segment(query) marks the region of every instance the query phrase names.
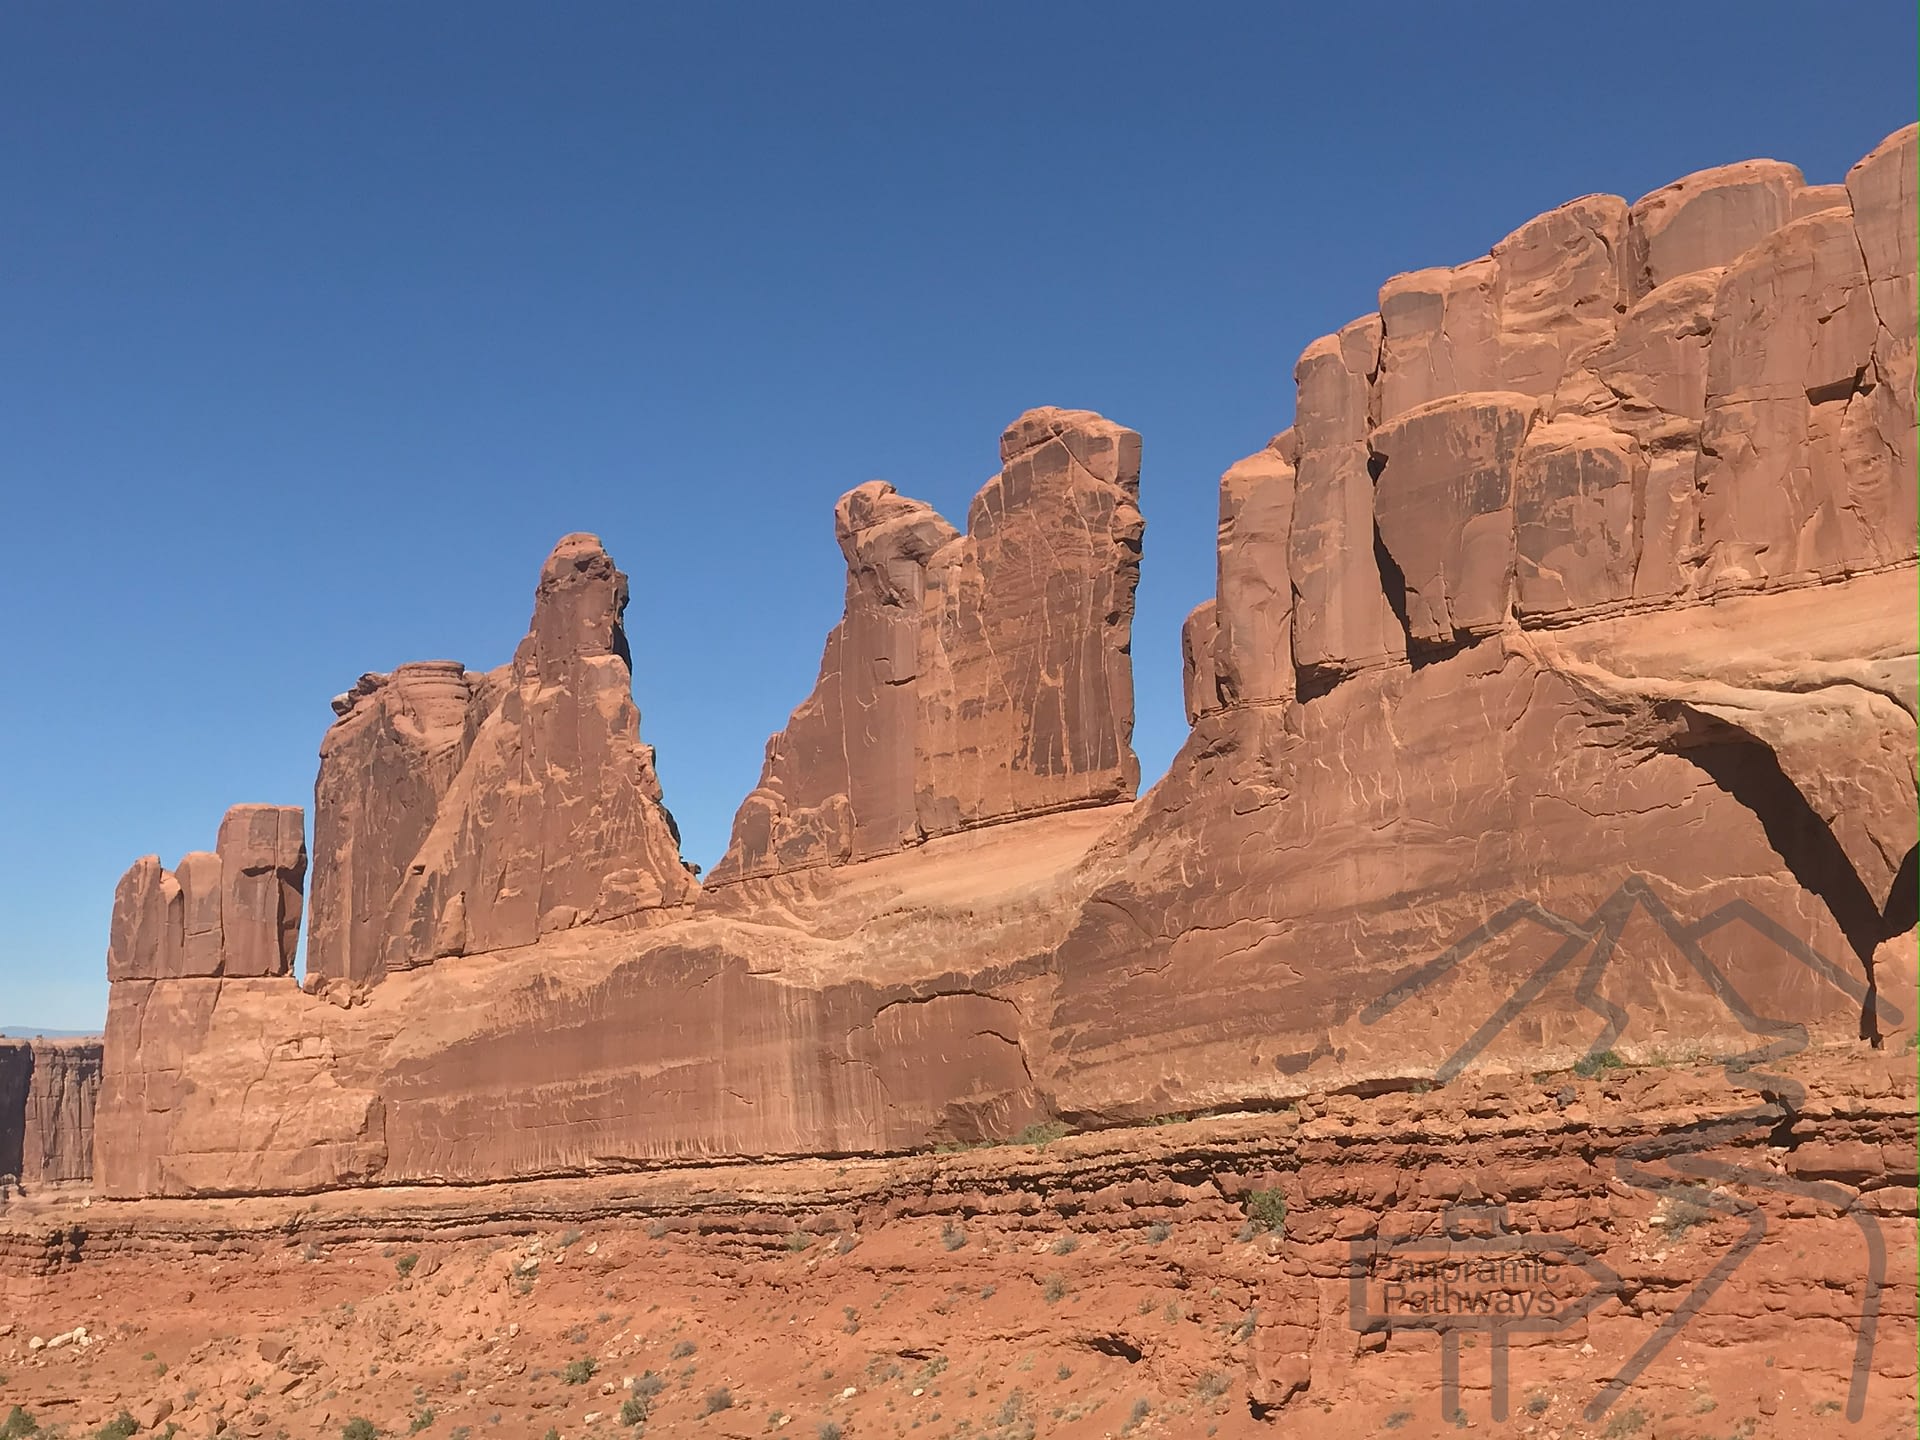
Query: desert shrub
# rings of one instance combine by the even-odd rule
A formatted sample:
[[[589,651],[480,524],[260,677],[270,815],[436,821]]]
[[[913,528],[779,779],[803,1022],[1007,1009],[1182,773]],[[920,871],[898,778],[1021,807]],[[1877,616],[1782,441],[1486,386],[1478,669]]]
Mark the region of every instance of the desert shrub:
[[[562,1373],[562,1380],[569,1385],[582,1385],[588,1383],[599,1368],[597,1363],[592,1357],[581,1357],[567,1363]]]
[[[1143,1397],[1136,1399],[1131,1409],[1129,1417],[1122,1430],[1121,1434],[1127,1434],[1138,1428],[1151,1412],[1151,1404]]]
[[[633,1388],[634,1393],[643,1398],[649,1399],[662,1391],[666,1385],[664,1379],[655,1372],[647,1370],[635,1382]]]
[[[372,1422],[363,1417],[353,1417],[342,1427],[341,1440],[379,1440],[379,1432]]]
[[[670,1353],[670,1358],[677,1360],[691,1356],[696,1353],[697,1347],[693,1341],[683,1339],[675,1344]]]
[[[1157,1245],[1168,1239],[1171,1232],[1169,1223],[1163,1221],[1154,1221],[1147,1228],[1146,1234],[1150,1243]]]
[[[38,1434],[40,1428],[30,1413],[16,1404],[11,1409],[4,1422],[0,1424],[0,1440],[21,1440]]]
[[[1667,1233],[1676,1239],[1682,1237],[1692,1228],[1711,1218],[1714,1213],[1713,1209],[1695,1197],[1700,1193],[1682,1190],[1669,1193],[1665,1200],[1664,1208]]]
[[[1066,1295],[1068,1288],[1065,1279],[1057,1274],[1048,1278],[1043,1287],[1043,1297],[1049,1303],[1057,1302]]]
[[[400,1277],[404,1278],[410,1275],[419,1262],[420,1256],[414,1252],[398,1257],[395,1262],[396,1271]]]
[[[712,1414],[732,1408],[734,1400],[729,1389],[723,1385],[709,1392],[705,1401],[705,1413]]]
[[[558,1243],[561,1248],[569,1248],[578,1243],[584,1237],[579,1229],[569,1229],[560,1236]]]
[[[950,1220],[944,1224],[942,1232],[942,1244],[947,1251],[952,1252],[964,1247],[968,1241],[967,1233],[957,1224]]]
[[[650,1406],[649,1399],[635,1395],[623,1401],[619,1411],[619,1421],[624,1426],[634,1426],[642,1423],[648,1418]]]
[[[786,1236],[785,1247],[791,1253],[798,1254],[808,1249],[812,1243],[811,1237],[801,1231],[795,1230]]]
[[[819,1425],[817,1433],[818,1440],[843,1440],[843,1430],[836,1422],[826,1421]]]
[[[1286,1215],[1286,1202],[1283,1193],[1276,1189],[1262,1189],[1249,1192],[1244,1203],[1244,1208],[1250,1224],[1275,1234],[1283,1234]]]
[[[138,1432],[139,1425],[128,1412],[123,1410],[112,1420],[95,1432],[95,1440],[128,1440]]]
[[[1015,1138],[1015,1143],[1035,1146],[1043,1148],[1054,1141],[1070,1133],[1070,1127],[1058,1120],[1028,1125]]]
[[[1070,1233],[1059,1236],[1050,1248],[1055,1255],[1064,1256],[1074,1253],[1079,1245],[1078,1237]]]
[[[1595,1055],[1585,1056],[1572,1067],[1575,1074],[1583,1078],[1592,1078],[1610,1070],[1626,1069],[1626,1061],[1616,1052],[1610,1049]]]
[[[1201,1401],[1211,1401],[1226,1393],[1229,1387],[1229,1382],[1226,1377],[1216,1372],[1208,1372],[1202,1375],[1196,1386],[1196,1392]]]
[[[409,1434],[416,1434],[430,1427],[435,1421],[436,1413],[432,1407],[424,1407],[415,1414],[409,1424]]]

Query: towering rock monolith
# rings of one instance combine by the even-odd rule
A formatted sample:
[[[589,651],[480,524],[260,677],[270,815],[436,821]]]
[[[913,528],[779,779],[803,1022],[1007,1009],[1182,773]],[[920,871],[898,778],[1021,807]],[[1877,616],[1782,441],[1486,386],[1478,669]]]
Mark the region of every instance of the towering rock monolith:
[[[316,854],[308,971],[310,981],[362,984],[442,958],[526,946],[545,933],[685,903],[696,889],[657,778],[652,749],[641,741],[624,623],[628,584],[596,536],[575,533],[560,540],[541,570],[530,629],[508,667],[480,675],[447,660],[403,665],[390,676],[370,675],[334,703],[338,718],[323,741],[316,790]]]
[[[736,815],[731,846],[710,877],[712,883],[871,858],[933,837],[1010,819],[1131,798],[1137,786],[1129,644],[1143,524],[1138,508],[1139,436],[1090,412],[1043,408],[1024,413],[1001,437],[1002,470],[975,497],[964,536],[925,505],[876,480],[847,493],[835,507],[836,532],[848,569],[844,618],[828,636],[816,688],[769,743],[762,778]]]

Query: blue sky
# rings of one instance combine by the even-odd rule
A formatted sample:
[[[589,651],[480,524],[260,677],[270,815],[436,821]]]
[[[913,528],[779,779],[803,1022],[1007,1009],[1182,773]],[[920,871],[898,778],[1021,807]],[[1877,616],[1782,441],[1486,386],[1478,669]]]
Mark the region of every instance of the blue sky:
[[[1033,404],[1092,407],[1143,432],[1146,551],[1135,634],[1139,753],[1155,778],[1181,740],[1178,622],[1211,588],[1216,477],[1291,419],[1291,365],[1309,340],[1368,310],[1393,272],[1473,258],[1522,220],[1587,191],[1641,194],[1694,168],[1766,154],[1826,182],[1915,113],[1915,8],[1882,0],[1835,16],[1804,4],[1232,6],[253,4],[18,4],[0,10],[0,598],[11,621],[0,748],[0,1023],[85,1029],[104,1016],[103,956],[113,882],[135,856],[208,847],[224,807],[242,800],[308,804],[329,699],[363,671],[434,656],[496,666],[524,632],[539,560],[570,529],[599,532],[631,579],[637,699],[691,858],[712,864],[772,732],[810,687],[843,583],[830,506],[846,488],[880,476],[956,518],[995,466],[998,431]]]

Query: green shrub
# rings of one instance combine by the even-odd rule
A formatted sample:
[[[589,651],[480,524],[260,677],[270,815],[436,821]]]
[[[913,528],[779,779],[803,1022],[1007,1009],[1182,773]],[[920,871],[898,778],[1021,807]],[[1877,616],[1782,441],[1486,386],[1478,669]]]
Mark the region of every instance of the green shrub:
[[[398,1257],[395,1262],[396,1273],[402,1278],[409,1276],[418,1263],[420,1258],[415,1252]]]
[[[1574,1064],[1572,1072],[1583,1078],[1591,1078],[1610,1070],[1626,1069],[1626,1062],[1614,1051],[1610,1049],[1595,1055],[1585,1056]]]
[[[138,1424],[129,1413],[123,1410],[114,1419],[95,1432],[95,1440],[128,1440],[139,1431]]]
[[[734,1400],[729,1389],[722,1385],[709,1392],[705,1402],[705,1413],[712,1414],[732,1408]]]
[[[340,1440],[379,1440],[379,1432],[372,1422],[363,1417],[354,1417],[343,1426]]]
[[[39,1434],[39,1426],[32,1416],[16,1403],[12,1408],[4,1422],[0,1424],[0,1440],[20,1440]]]
[[[630,1427],[643,1423],[648,1417],[650,1410],[650,1403],[645,1397],[633,1396],[623,1402],[618,1413],[621,1425]]]
[[[1249,1191],[1244,1204],[1244,1208],[1250,1224],[1276,1234],[1283,1234],[1287,1210],[1285,1196],[1275,1188]]]
[[[409,1434],[416,1434],[430,1427],[435,1421],[436,1413],[432,1407],[423,1407],[412,1419],[409,1424]]]
[[[1058,1120],[1028,1125],[1015,1138],[1015,1143],[1035,1146],[1043,1148],[1054,1141],[1071,1133],[1069,1126]]]
[[[562,1380],[569,1385],[583,1385],[590,1381],[598,1369],[597,1362],[590,1357],[582,1357],[568,1362],[562,1373]]]

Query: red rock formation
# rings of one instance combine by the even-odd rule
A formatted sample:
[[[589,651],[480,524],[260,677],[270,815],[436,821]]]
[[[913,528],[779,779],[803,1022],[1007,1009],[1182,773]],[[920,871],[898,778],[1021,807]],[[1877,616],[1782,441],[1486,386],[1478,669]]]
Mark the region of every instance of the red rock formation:
[[[48,1186],[81,1183],[92,1179],[95,1114],[101,1073],[102,1043],[99,1039],[19,1040],[0,1039],[0,1176],[14,1176],[30,1193]]]
[[[338,719],[323,739],[315,799],[315,846],[307,957],[307,974],[362,983],[384,972],[388,938],[388,913],[482,724],[498,705],[506,674],[478,675],[449,660],[404,664],[390,675],[369,674],[333,703]]]
[[[576,534],[562,538],[542,568],[530,629],[509,666],[483,677],[446,661],[403,666],[390,677],[368,676],[335,706],[340,717],[323,742],[316,796],[315,906],[308,965],[310,979],[362,983],[439,958],[529,945],[543,933],[685,903],[696,889],[659,787],[651,748],[640,741],[625,631],[626,581],[595,536]]]
[[[303,811],[298,807],[241,804],[228,810],[220,827],[216,851],[189,853],[174,871],[164,870],[157,856],[141,857],[122,878],[115,895],[108,955],[109,982],[159,979],[284,976],[290,973],[298,942],[306,862]]]
[[[732,844],[709,878],[715,883],[879,856],[934,836],[1028,815],[1131,798],[1139,778],[1131,748],[1132,700],[1129,640],[1142,525],[1138,507],[1139,436],[1088,412],[1041,409],[1025,413],[1001,437],[1002,471],[975,497],[963,537],[929,508],[873,481],[845,495],[836,508],[836,531],[848,568],[845,617],[829,636],[816,689],[769,744],[762,779],[736,816]]]
[[[1084,412],[1036,411],[1014,427],[963,536],[879,483],[846,496],[835,515],[850,579],[815,691],[774,743],[719,875],[730,883],[652,927],[580,925],[682,896],[618,653],[618,579],[595,544],[565,544],[543,582],[532,638],[496,683],[450,667],[367,684],[330,739],[321,798],[350,810],[324,826],[333,974],[387,983],[342,1009],[273,980],[171,978],[205,973],[212,858],[131,871],[116,908],[114,997],[97,1147],[110,1194],[195,1194],[548,1175],[665,1159],[892,1150],[1005,1133],[1050,1112],[1094,1122],[1429,1080],[1466,1046],[1487,1069],[1532,1077],[1604,1045],[1631,1056],[1738,1054],[1783,1016],[1836,1053],[1913,1027],[1914,673],[1914,130],[1817,192],[1770,164],[1698,177],[1637,205],[1591,196],[1524,225],[1477,262],[1390,281],[1379,311],[1306,348],[1293,427],[1222,480],[1217,593],[1184,634],[1191,735],[1165,780],[1130,808],[1131,768],[1126,644],[1139,531],[1135,437]],[[464,949],[468,963],[389,974]],[[369,800],[394,794],[393,838]]]
[[[1284,1091],[1302,1071],[1360,1073],[1448,1043],[1445,1016],[1470,1025],[1526,980],[1521,954],[1389,1033],[1361,1024],[1355,1005],[1511,899],[1538,899],[1582,923],[1631,875],[1654,876],[1702,913],[1736,896],[1794,920],[1796,934],[1867,982],[1891,938],[1911,926],[1915,820],[1913,348],[1915,130],[1904,130],[1855,167],[1846,187],[1804,196],[1798,173],[1767,161],[1691,177],[1636,204],[1590,196],[1528,224],[1472,264],[1390,280],[1372,316],[1306,348],[1293,437],[1223,478],[1219,597],[1189,628],[1217,634],[1211,705],[1202,666],[1188,660],[1193,738],[1109,853],[1120,857],[1063,945],[1053,1082],[1062,1105],[1101,1113],[1130,1094],[1149,1111]],[[1761,1014],[1816,1018],[1836,1031],[1905,1025],[1759,945],[1742,949],[1737,982]],[[1712,995],[1666,993],[1654,936],[1629,987],[1655,1030],[1697,1041],[1731,1023]],[[1290,516],[1247,527],[1248,464],[1260,464],[1277,503],[1287,449],[1296,450]],[[1366,626],[1376,590],[1391,603],[1412,668]],[[1291,587],[1292,686],[1273,597]],[[1579,997],[1558,989],[1537,1008],[1578,1019]],[[1265,676],[1236,702],[1235,673]],[[1530,1021],[1537,1043],[1564,1021]]]

